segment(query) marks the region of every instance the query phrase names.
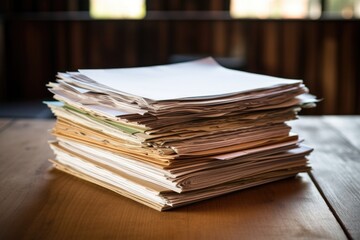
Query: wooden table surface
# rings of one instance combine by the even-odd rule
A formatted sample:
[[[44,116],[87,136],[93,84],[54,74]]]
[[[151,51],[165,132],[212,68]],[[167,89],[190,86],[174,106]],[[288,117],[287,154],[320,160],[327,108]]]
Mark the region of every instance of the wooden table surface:
[[[304,138],[306,144],[316,149],[309,158],[313,169],[310,174],[301,174],[297,177],[268,184],[237,192],[166,212],[158,212],[154,210],[102,188],[53,169],[47,159],[54,156],[46,143],[51,137],[47,130],[53,126],[55,120],[22,120],[0,119],[0,239],[198,239],[348,239],[360,239],[360,116],[349,116],[343,117],[327,116],[325,117],[304,117],[292,123],[296,131]]]

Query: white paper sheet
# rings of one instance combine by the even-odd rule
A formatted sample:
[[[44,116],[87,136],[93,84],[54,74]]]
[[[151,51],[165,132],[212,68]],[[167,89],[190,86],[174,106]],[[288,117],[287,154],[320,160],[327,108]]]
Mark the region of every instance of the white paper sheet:
[[[267,76],[239,71],[227,69],[221,66],[210,57],[203,59],[190,62],[157,66],[133,68],[84,70],[79,70],[80,73],[97,82],[116,90],[155,101],[176,99],[197,98],[204,98],[214,96],[222,96],[256,90],[270,88],[275,86],[299,83],[303,82],[300,80],[292,80]]]

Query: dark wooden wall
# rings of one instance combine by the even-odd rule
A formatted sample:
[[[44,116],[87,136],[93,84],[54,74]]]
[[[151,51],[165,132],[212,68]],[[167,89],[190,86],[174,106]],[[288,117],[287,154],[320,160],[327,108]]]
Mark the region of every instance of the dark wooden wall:
[[[282,22],[278,22],[257,22],[247,23],[250,29],[248,33],[247,42],[247,70],[257,72],[284,77],[295,78],[302,78],[312,93],[325,100],[311,113],[332,114],[359,114],[360,112],[360,37],[360,21],[292,21]]]
[[[79,12],[77,14],[55,13],[24,12],[19,6],[13,6],[8,2],[2,17],[0,32],[1,39],[0,96],[1,101],[12,101],[42,99],[51,97],[45,87],[46,83],[53,80],[57,71],[75,70],[81,68],[126,67],[168,63],[170,58],[175,55],[207,55],[244,60],[244,64],[237,66],[243,70],[283,77],[304,79],[311,92],[324,100],[317,108],[306,112],[312,114],[360,114],[360,22],[355,20],[348,21],[338,20],[241,20],[231,19],[227,12],[223,11],[229,4],[225,1],[210,1],[209,7],[222,10],[222,12],[178,13],[168,13],[150,12],[145,20],[92,20],[87,13]],[[159,10],[160,6],[164,8],[177,10],[174,6],[158,1],[151,1],[149,7],[153,10]],[[186,2],[182,7],[200,11],[208,9]],[[84,5],[76,5],[81,10],[87,9],[86,0]],[[60,8],[51,5],[52,9],[57,12]]]

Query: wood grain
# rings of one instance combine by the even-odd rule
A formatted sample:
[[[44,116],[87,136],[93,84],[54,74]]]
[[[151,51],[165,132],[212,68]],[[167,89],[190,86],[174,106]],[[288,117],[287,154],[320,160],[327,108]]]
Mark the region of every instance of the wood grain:
[[[279,70],[278,69],[279,65],[278,60],[279,62],[279,58],[273,57],[278,55],[279,53],[279,25],[274,22],[267,22],[263,29],[264,38],[268,40],[262,43],[265,45],[263,45],[264,57],[262,58],[264,70],[270,75],[274,75],[278,74]]]
[[[303,48],[301,41],[301,36],[303,36],[303,26],[297,22],[288,22],[283,26],[282,33],[282,45],[282,56],[281,60],[283,61],[280,67],[280,71],[282,71],[283,76],[290,78],[297,78],[301,75],[299,73],[301,68],[299,68],[300,64],[300,55]]]
[[[321,69],[322,77],[321,82],[322,80],[322,88],[323,92],[321,97],[325,98],[322,106],[326,114],[334,114],[337,112],[338,98],[337,86],[339,82],[336,80],[339,69],[338,68],[338,58],[337,60],[338,51],[337,35],[334,24],[329,24],[324,27],[324,36],[322,48],[322,64]]]
[[[214,23],[213,24],[213,37],[212,35],[213,41],[213,54],[215,57],[224,56],[226,55],[226,48],[227,46],[226,41],[227,39],[226,34],[226,30],[227,26],[225,22],[216,22]]]
[[[53,172],[54,179],[49,187],[48,199],[38,213],[34,215],[32,221],[27,223],[23,232],[16,231],[16,237],[25,237],[44,239],[97,239],[101,238],[138,239],[187,239],[191,238],[200,239],[237,239],[247,238],[252,239],[309,238],[344,239],[345,236],[319,194],[306,175],[301,179],[291,179],[213,199],[169,212],[160,213],[93,185],[60,173]]]
[[[348,40],[355,39],[355,33],[348,24],[342,28],[342,33],[340,33],[341,37],[341,42],[342,44],[340,50],[340,60],[339,64],[344,64],[339,68],[342,79],[338,86],[340,89],[340,96],[339,100],[340,108],[339,110],[340,114],[350,114],[352,109],[356,109],[355,108],[356,101],[352,101],[352,99],[356,99],[356,79],[354,65],[345,63],[348,62],[354,62],[356,61],[354,48],[348,44]]]
[[[46,142],[49,136],[46,130],[53,125],[53,121],[37,120],[21,120],[16,122],[0,133],[1,158],[0,165],[1,197],[0,212],[0,239],[117,239],[302,239],[312,239],[316,238],[329,239],[346,239],[345,234],[307,174],[223,196],[167,212],[158,212],[100,187],[51,169],[46,159],[53,156]]]
[[[329,124],[338,131],[338,133],[355,147],[360,151],[360,117],[356,116],[343,116],[340,118],[336,116],[328,116],[323,120],[328,124]]]
[[[0,226],[0,239],[15,239],[7,236],[9,230],[15,232],[25,224],[32,220],[38,209],[41,208],[41,203],[46,200],[46,193],[43,189],[49,179],[45,179],[49,176],[45,174],[50,165],[46,160],[53,155],[50,150],[46,147],[47,141],[50,137],[47,130],[53,126],[53,121],[41,120],[16,120],[8,127],[0,132]]]
[[[7,65],[3,77],[7,80],[0,84],[0,95],[5,101],[36,100],[52,96],[43,86],[53,78],[58,71],[72,71],[82,68],[102,68],[125,67],[165,64],[175,55],[186,55],[190,56],[205,55],[216,57],[244,58],[245,64],[243,70],[282,77],[304,79],[305,84],[310,87],[310,92],[325,100],[319,106],[306,112],[310,114],[360,114],[360,71],[359,65],[360,61],[360,21],[333,20],[329,21],[295,20],[264,20],[232,19],[227,15],[219,18],[210,12],[204,13],[206,17],[202,20],[185,17],[182,21],[180,13],[150,14],[143,20],[95,20],[84,16],[84,12],[46,14],[36,12],[36,5],[10,10],[3,24],[4,32],[4,41],[3,48],[6,49],[3,61]],[[187,4],[182,1],[160,1],[149,3],[150,10],[177,10],[189,8],[200,9],[210,6],[224,10],[231,1],[210,1],[198,1]],[[84,11],[89,1],[81,1],[77,6]],[[29,16],[23,11],[29,7],[31,8]],[[33,3],[40,0],[28,0]],[[24,55],[32,57],[18,57]]]
[[[360,163],[359,136],[360,130],[359,123],[360,117],[303,117],[301,120],[294,123],[295,131],[301,134],[299,135],[307,140],[304,142],[316,150],[310,155],[310,161],[313,168],[312,174],[331,207],[353,239],[360,239],[360,180],[359,176],[360,170]]]

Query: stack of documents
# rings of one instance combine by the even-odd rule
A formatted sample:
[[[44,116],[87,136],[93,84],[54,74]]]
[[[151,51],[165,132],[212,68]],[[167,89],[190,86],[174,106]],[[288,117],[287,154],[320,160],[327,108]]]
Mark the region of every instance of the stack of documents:
[[[246,188],[290,177],[309,170],[308,162],[306,157],[313,149],[302,145],[298,135],[284,122],[295,119],[302,106],[313,107],[316,101],[313,97],[303,97],[307,90],[301,80],[289,80],[227,69],[219,65],[210,57],[196,61],[159,66],[116,69],[82,70],[76,72],[58,73],[56,81],[47,84],[57,102],[46,102],[58,119],[52,132],[57,140],[49,143],[57,157],[51,160],[56,168],[114,191],[120,194],[158,210],[165,210]]]

